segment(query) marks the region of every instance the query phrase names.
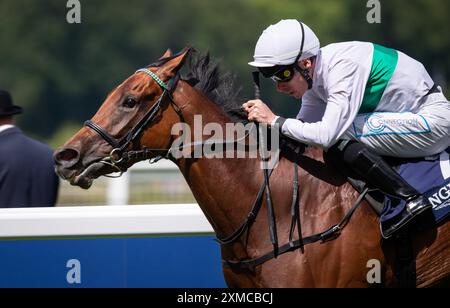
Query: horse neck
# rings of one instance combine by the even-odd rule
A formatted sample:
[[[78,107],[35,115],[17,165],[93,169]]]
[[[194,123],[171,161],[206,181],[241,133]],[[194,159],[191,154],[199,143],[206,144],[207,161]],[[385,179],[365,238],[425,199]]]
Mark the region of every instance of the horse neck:
[[[249,212],[262,180],[262,173],[259,160],[247,158],[243,159],[231,158],[217,159],[195,158],[182,158],[175,162],[183,174],[197,201],[218,235],[228,235],[239,227]],[[184,102],[181,107],[185,123],[189,125],[193,132],[194,124],[194,116],[202,115],[202,126],[210,123],[217,123],[225,129],[226,124],[232,122],[221,109],[196,90],[185,83],[181,83],[174,95],[174,102]],[[204,140],[209,138],[203,136]]]
[[[250,212],[259,190],[263,182],[263,173],[260,159],[208,159],[203,157],[198,159],[183,158],[176,161],[201,208],[217,233],[219,237],[230,236],[244,221]],[[351,186],[345,184],[347,180],[323,162],[321,150],[311,149],[303,155],[298,155],[293,159],[299,166],[301,217],[304,233],[310,235],[323,231],[343,218],[345,213],[356,199],[357,195]],[[281,157],[278,165],[273,173],[270,184],[274,204],[276,208],[276,212],[279,234],[283,234],[279,240],[285,243],[289,232],[294,174],[294,164],[291,158],[285,158]],[[175,93],[175,102],[186,102],[181,107],[186,123],[193,128],[194,115],[203,115],[203,125],[210,123],[217,123],[224,127],[229,119],[219,108],[196,90],[184,84]],[[264,219],[259,219],[255,224],[253,234],[257,237],[258,233],[267,232],[267,224]],[[266,237],[261,237],[265,245],[269,245]],[[264,218],[265,207],[260,214]]]

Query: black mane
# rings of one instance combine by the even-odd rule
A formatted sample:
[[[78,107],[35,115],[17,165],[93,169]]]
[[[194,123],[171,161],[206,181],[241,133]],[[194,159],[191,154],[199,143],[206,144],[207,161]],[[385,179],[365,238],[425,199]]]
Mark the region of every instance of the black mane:
[[[247,114],[242,108],[243,101],[239,97],[242,88],[235,88],[235,76],[227,72],[222,74],[218,63],[211,61],[209,54],[202,54],[194,50],[191,50],[187,61],[188,74],[181,77],[199,90],[218,106],[235,122],[248,122]]]
[[[242,108],[243,101],[239,96],[241,91],[240,87],[235,90],[235,76],[229,72],[221,73],[219,64],[211,61],[209,53],[202,54],[190,48],[186,66],[187,74],[182,74],[181,78],[192,86],[201,91],[210,100],[221,108],[230,118],[234,122],[240,122],[245,124],[249,123],[247,114]],[[295,162],[305,150],[305,145],[297,142],[292,139],[281,136],[281,143],[280,144],[282,155]],[[178,55],[173,56],[162,59],[151,66],[159,66],[163,65]]]

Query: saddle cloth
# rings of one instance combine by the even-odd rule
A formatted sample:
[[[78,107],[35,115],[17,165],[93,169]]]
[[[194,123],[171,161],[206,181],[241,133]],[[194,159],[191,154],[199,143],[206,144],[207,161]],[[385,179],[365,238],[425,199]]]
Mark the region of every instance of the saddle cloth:
[[[427,158],[408,160],[404,160],[400,164],[396,164],[396,168],[400,175],[411,185],[415,188],[427,198],[433,206],[433,219],[431,225],[441,224],[450,214],[450,163],[449,158],[450,148],[439,155]],[[398,215],[405,207],[405,201],[389,196],[385,196],[384,209],[380,219],[382,223]],[[431,227],[429,224],[427,227]]]

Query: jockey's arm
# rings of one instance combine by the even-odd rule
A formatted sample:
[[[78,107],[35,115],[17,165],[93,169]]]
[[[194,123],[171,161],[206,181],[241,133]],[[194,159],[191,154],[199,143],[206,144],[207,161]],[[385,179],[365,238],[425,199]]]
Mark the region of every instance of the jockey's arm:
[[[328,94],[325,111],[322,119],[314,123],[307,123],[297,119],[288,119],[278,118],[277,122],[280,126],[282,134],[301,142],[326,149],[334,145],[344,134],[349,129],[358,113],[363,98],[366,81],[361,80],[357,65],[347,61],[341,61],[331,69],[325,79],[325,86]],[[308,113],[301,110],[299,115],[301,119],[308,117]],[[306,102],[305,108],[311,108],[310,102]]]

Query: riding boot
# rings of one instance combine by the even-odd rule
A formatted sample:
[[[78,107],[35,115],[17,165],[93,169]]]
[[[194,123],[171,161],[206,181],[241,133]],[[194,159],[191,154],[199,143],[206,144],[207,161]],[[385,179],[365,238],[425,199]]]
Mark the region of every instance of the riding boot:
[[[419,192],[408,183],[380,156],[370,151],[367,147],[362,144],[357,142],[353,142],[346,146],[343,152],[343,156],[344,162],[370,186],[380,190],[386,194],[396,198],[405,200],[406,204],[405,209],[398,215],[381,224],[381,230],[384,238],[389,238],[397,231],[402,228],[414,219],[418,215],[432,208],[432,206],[427,199],[422,196]]]

